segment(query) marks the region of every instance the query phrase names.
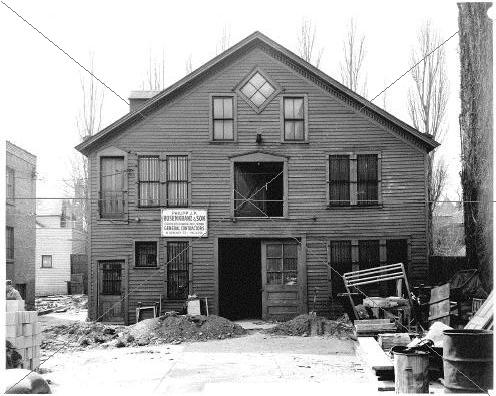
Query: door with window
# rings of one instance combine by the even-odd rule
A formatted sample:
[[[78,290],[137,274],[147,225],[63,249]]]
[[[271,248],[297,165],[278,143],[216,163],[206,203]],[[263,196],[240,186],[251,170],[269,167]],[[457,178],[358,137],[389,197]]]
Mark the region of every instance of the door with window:
[[[304,312],[304,305],[303,296],[304,290],[303,273],[304,269],[302,265],[301,247],[296,241],[263,241],[261,245],[262,251],[262,317],[266,320],[286,320]]]
[[[120,260],[107,260],[99,262],[99,270],[98,285],[99,289],[98,308],[98,317],[105,322],[116,322],[121,323],[124,321],[123,308],[124,305],[122,299],[123,295],[122,290],[122,271],[124,267],[124,261]]]

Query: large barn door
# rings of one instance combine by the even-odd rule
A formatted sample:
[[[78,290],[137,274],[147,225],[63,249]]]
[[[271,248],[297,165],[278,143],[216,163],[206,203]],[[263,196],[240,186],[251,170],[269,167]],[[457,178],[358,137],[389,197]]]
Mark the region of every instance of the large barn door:
[[[264,241],[262,244],[262,283],[263,287],[262,298],[262,315],[264,320],[286,320],[304,312],[303,292],[304,288],[302,287],[303,281],[301,253],[301,247],[298,243],[290,241]]]
[[[98,317],[105,322],[115,322],[122,323],[124,320],[122,294],[122,272],[124,265],[124,261],[118,260],[99,261],[99,275],[98,279],[99,287],[98,312]]]

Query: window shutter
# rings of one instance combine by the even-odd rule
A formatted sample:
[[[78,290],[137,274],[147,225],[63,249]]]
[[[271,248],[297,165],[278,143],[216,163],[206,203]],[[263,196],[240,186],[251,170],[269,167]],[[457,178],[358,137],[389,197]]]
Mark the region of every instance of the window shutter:
[[[160,157],[160,181],[159,194],[160,206],[162,207],[166,207],[167,205],[167,157],[164,155]]]

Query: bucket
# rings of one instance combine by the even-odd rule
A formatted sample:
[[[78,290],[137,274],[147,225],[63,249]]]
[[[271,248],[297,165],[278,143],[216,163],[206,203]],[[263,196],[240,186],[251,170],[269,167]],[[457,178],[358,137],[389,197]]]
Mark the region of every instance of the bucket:
[[[493,388],[493,332],[484,330],[473,330],[462,329],[458,330],[445,330],[443,333],[445,337],[443,348],[444,383],[445,387],[455,392],[475,392],[479,393]]]
[[[394,357],[395,389],[395,393],[429,393],[429,377],[428,373],[429,361],[429,353],[422,351],[413,351],[405,352],[406,346],[396,346],[391,349]]]

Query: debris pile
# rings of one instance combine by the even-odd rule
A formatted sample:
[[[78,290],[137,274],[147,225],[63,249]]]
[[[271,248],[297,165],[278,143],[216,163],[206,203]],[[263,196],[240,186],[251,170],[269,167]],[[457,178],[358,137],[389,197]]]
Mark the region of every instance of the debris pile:
[[[35,302],[36,310],[41,314],[53,312],[63,312],[70,311],[79,312],[80,310],[87,309],[88,299],[87,295],[58,295],[54,296],[51,296],[36,298]]]
[[[124,326],[105,325],[97,322],[75,322],[75,323],[59,325],[47,328],[43,333],[43,338],[41,344],[41,350],[78,349],[84,349],[88,347],[92,347],[101,346],[110,342],[118,338],[120,333],[124,328]]]
[[[247,333],[242,327],[224,318],[214,315],[207,316],[201,315],[180,315],[175,312],[170,312],[158,318],[144,320],[128,328],[120,340],[132,345],[140,345],[170,343],[176,344],[188,341],[203,341],[215,339],[222,339],[234,337]]]
[[[278,335],[301,336],[328,336],[343,339],[355,339],[353,326],[346,316],[343,316],[336,320],[332,320],[313,314],[302,314],[286,322],[281,323],[266,331],[270,334]]]

